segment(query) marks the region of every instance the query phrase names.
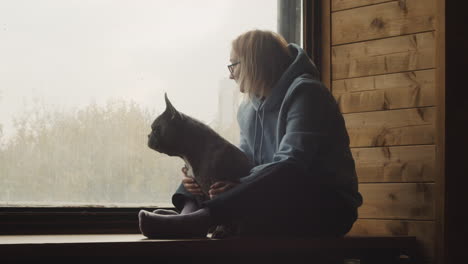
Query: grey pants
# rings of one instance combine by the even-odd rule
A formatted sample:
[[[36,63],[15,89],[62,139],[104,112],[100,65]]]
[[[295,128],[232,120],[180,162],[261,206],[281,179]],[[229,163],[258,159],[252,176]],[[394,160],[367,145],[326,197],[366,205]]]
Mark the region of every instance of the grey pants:
[[[280,163],[264,170],[252,180],[243,183],[211,200],[203,201],[193,196],[181,185],[173,197],[173,202],[177,209],[182,209],[186,199],[195,199],[201,207],[208,207],[215,222],[220,224],[234,221],[240,225],[240,236],[288,236],[339,237],[345,235],[351,228],[357,217],[357,208],[351,208],[338,194],[334,187],[314,184],[314,175],[307,175],[291,163]]]

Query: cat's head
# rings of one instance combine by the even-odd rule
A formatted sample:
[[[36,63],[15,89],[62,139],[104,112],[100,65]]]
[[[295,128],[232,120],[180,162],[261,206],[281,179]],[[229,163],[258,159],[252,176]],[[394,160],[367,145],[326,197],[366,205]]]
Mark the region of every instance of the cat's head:
[[[165,154],[172,156],[177,156],[181,154],[177,151],[181,148],[177,145],[180,143],[180,138],[183,131],[183,122],[184,116],[173,107],[166,94],[165,95],[166,108],[164,112],[155,119],[151,126],[151,132],[148,136],[148,146],[152,149]]]

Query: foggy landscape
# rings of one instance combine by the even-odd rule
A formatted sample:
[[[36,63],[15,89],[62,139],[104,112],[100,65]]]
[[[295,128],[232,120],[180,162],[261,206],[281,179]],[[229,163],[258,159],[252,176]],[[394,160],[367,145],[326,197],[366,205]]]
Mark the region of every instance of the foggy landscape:
[[[276,30],[276,1],[265,0],[259,1],[236,0],[222,1],[154,1],[145,0],[41,1],[0,1],[0,206],[141,206],[168,205],[172,194],[181,181],[183,161],[151,151],[146,145],[151,123],[164,109],[164,91],[177,109],[208,124],[237,146],[239,132],[235,118],[237,107],[242,97],[239,93],[234,81],[229,80],[228,64],[231,41],[239,34],[254,28]]]

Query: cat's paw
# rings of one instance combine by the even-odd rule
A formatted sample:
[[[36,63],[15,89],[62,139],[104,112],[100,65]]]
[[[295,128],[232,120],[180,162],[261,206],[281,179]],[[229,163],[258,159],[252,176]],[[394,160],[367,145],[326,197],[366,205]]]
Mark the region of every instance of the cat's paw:
[[[173,210],[161,209],[157,209],[153,211],[153,213],[161,215],[178,215],[179,213]]]

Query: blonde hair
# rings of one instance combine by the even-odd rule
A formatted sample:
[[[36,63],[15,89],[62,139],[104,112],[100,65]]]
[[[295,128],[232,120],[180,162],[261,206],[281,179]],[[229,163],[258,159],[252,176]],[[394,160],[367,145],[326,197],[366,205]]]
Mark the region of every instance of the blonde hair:
[[[232,43],[232,50],[237,57],[240,63],[237,68],[239,74],[237,80],[242,91],[246,92],[251,98],[253,95],[262,96],[266,96],[269,92],[271,88],[275,85],[289,65],[291,61],[291,54],[288,48],[288,44],[284,38],[280,35],[271,31],[253,30],[244,33],[236,38]]]

